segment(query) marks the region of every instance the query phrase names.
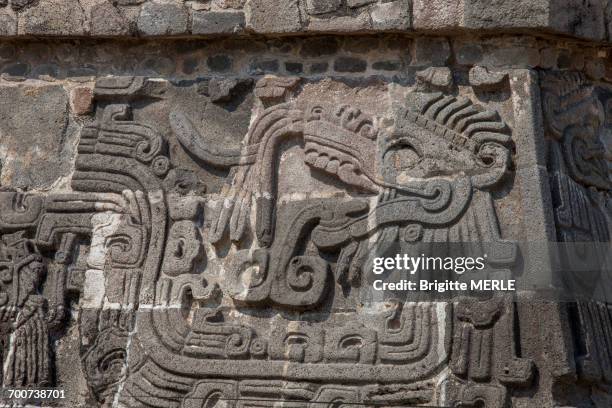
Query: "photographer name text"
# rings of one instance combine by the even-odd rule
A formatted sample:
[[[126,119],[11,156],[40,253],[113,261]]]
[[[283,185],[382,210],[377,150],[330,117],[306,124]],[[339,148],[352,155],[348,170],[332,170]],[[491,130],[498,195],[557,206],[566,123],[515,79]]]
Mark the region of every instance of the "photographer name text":
[[[486,280],[474,280],[469,282],[464,282],[448,280],[440,281],[436,280],[432,281],[422,279],[418,281],[402,280],[395,282],[386,282],[382,280],[374,280],[373,285],[374,289],[378,291],[407,291],[436,292],[441,293],[455,291],[515,291],[516,280],[498,280],[494,279]]]

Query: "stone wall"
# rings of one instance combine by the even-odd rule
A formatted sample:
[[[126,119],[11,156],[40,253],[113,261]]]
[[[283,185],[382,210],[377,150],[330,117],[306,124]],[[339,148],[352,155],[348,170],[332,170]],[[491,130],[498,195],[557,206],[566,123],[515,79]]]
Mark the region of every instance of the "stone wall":
[[[517,301],[501,295],[490,299],[411,303],[392,299],[372,307],[360,303],[367,281],[368,255],[394,239],[415,244],[485,242],[509,249],[511,256],[499,253],[497,274],[530,273],[552,279],[555,260],[545,249],[551,242],[609,242],[612,228],[612,4],[604,0],[410,0],[196,0],[192,1],[102,0],[0,0],[0,370],[2,387],[55,387],[65,390],[66,399],[39,403],[59,407],[316,407],[321,405],[481,407],[611,407],[612,399],[612,311],[606,302]],[[518,242],[534,242],[539,250],[517,255]],[[563,257],[579,263],[583,253],[562,253]],[[2,406],[21,406],[5,398]]]

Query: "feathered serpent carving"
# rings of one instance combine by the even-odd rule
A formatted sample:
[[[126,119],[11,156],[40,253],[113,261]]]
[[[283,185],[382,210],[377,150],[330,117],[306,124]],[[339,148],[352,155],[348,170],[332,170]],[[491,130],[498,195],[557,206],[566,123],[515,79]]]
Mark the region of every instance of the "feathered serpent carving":
[[[462,174],[471,176],[474,186],[481,188],[488,187],[499,181],[509,167],[512,145],[512,141],[509,128],[501,119],[498,113],[484,108],[463,97],[446,96],[440,93],[415,93],[410,95],[407,109],[403,106],[398,109],[396,116],[396,126],[386,142],[383,156],[405,149],[403,157],[408,160],[395,159],[396,167],[400,167],[409,177],[425,179],[438,176],[456,176]],[[387,157],[383,162],[383,171],[394,170]]]

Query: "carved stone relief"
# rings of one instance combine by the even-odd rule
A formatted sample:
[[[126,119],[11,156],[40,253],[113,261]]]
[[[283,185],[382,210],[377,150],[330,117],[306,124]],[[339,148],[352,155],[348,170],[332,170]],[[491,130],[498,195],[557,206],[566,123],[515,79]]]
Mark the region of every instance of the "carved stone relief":
[[[605,88],[598,88],[579,73],[550,73],[542,76],[543,104],[549,139],[549,170],[558,240],[562,242],[586,242],[609,243],[612,229],[612,186],[610,146],[609,115],[610,91]],[[607,304],[584,301],[567,305],[572,316],[572,333],[576,333],[574,355],[578,373],[585,381],[609,383],[611,379],[612,345],[608,336],[602,334],[607,333],[612,321],[612,316]],[[575,251],[563,254],[568,265],[577,266],[585,260],[578,247]],[[580,285],[589,285],[592,280],[577,275],[576,279]]]
[[[509,401],[509,388],[530,387],[534,377],[534,362],[515,353],[516,314],[513,303],[501,297],[485,301],[463,300],[453,304],[391,300],[378,310],[361,308],[358,295],[365,282],[367,255],[388,240],[420,242],[495,242],[492,255],[501,267],[515,262],[516,244],[501,233],[493,191],[503,185],[512,189],[513,123],[511,98],[494,107],[481,102],[469,86],[441,92],[424,79],[418,89],[403,88],[388,96],[392,103],[372,114],[358,104],[324,103],[307,96],[313,87],[325,91],[321,84],[266,77],[254,85],[249,81],[207,81],[202,105],[230,106],[250,91],[258,98],[253,116],[241,144],[211,144],[204,122],[175,103],[185,90],[166,82],[135,77],[99,80],[95,90],[95,121],[81,130],[70,192],[41,194],[0,193],[2,243],[3,339],[4,385],[51,383],[49,333],[65,321],[66,301],[72,292],[80,295],[81,363],[91,395],[101,406],[201,407],[226,399],[231,406],[276,399],[300,406],[319,403],[484,404],[502,407]],[[287,191],[280,180],[294,167],[315,186],[327,186],[329,193]],[[223,186],[213,181],[207,191],[206,174],[193,169],[194,165],[225,176]],[[186,167],[173,160],[183,149],[194,163]],[[23,342],[35,342],[39,348],[18,349]]]
[[[61,129],[80,129],[70,146],[77,151],[72,164],[43,183],[13,185],[15,164],[8,163],[0,191],[0,371],[3,387],[51,387],[63,383],[56,367],[58,345],[74,327],[84,387],[83,406],[118,407],[309,406],[341,404],[508,408],[533,396],[553,402],[554,387],[573,375],[593,387],[606,387],[612,379],[611,313],[608,304],[588,302],[558,306],[522,306],[506,296],[439,302],[389,298],[373,305],[362,302],[367,291],[370,257],[394,242],[410,243],[416,248],[453,243],[486,243],[494,274],[510,276],[531,266],[518,247],[544,220],[534,215],[526,202],[550,203],[553,236],[538,236],[545,241],[609,243],[611,218],[610,139],[612,132],[612,89],[572,72],[536,74],[533,70],[450,65],[431,54],[413,70],[394,77],[266,76],[236,72],[188,80],[137,76],[100,76],[93,86],[88,113],[75,120],[59,114]],[[338,17],[350,22],[403,2],[307,0],[299,3],[311,26]],[[545,148],[533,147],[539,119],[545,119]],[[200,2],[202,7],[242,8],[244,2]],[[540,154],[546,158],[532,167],[547,171],[533,175],[523,163]],[[546,334],[567,347],[558,355],[549,352]],[[580,254],[565,253],[568,262],[580,262]],[[540,314],[542,327],[533,327],[534,315]]]

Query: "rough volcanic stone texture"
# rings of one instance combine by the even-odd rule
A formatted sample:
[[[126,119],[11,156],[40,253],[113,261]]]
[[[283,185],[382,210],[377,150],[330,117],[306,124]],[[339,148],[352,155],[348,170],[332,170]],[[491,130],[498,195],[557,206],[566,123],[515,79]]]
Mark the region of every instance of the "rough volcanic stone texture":
[[[192,34],[227,34],[238,33],[244,28],[245,22],[244,12],[240,11],[224,11],[220,12],[194,12],[192,15]]]
[[[129,36],[131,33],[131,28],[129,23],[123,16],[120,11],[109,2],[103,2],[93,6],[91,10],[90,27],[90,33],[94,36]]]
[[[34,86],[28,85],[0,86],[0,149],[0,161],[2,161],[2,185],[9,185],[26,189],[49,189],[61,176],[66,176],[69,169],[70,153],[72,149],[69,143],[70,137],[68,125],[68,96],[63,87],[56,85]]]
[[[80,36],[86,34],[86,18],[82,8],[78,0],[40,0],[35,7],[28,8],[19,14],[18,30],[19,34],[32,35],[66,36]]]
[[[158,36],[180,34],[186,33],[189,18],[186,9],[179,4],[148,2],[142,8],[138,20],[138,30],[145,35]]]
[[[612,407],[610,280],[570,276],[595,287],[598,302],[515,302],[510,296],[442,302],[408,302],[397,294],[371,304],[371,256],[398,242],[411,248],[476,242],[495,251],[490,276],[532,278],[549,290],[555,272],[550,266],[553,242],[569,243],[564,259],[583,265],[582,251],[571,251],[573,242],[611,242],[612,145],[612,49],[602,42],[612,17],[609,3],[595,1],[373,0],[81,0],[0,0],[0,37],[14,35],[18,20],[22,38],[0,39],[0,388],[49,386],[66,390],[67,398],[48,406],[88,408],[193,408],[365,406],[439,406],[459,408]]]
[[[18,35],[118,37],[126,36],[159,37],[182,35],[207,36],[229,35],[247,28],[248,34],[284,35],[302,33],[322,33],[409,32],[413,30],[426,34],[436,30],[468,31],[483,30],[500,33],[512,33],[519,29],[536,34],[558,33],[595,41],[610,41],[610,4],[604,0],[495,0],[491,1],[477,0],[287,0],[198,0],[190,1],[160,0],[68,0],[61,2],[54,0],[5,0],[5,5],[0,4],[0,15],[5,22],[1,36],[14,36],[15,24],[9,17],[19,19]]]
[[[572,35],[592,40],[604,40],[605,36],[604,3],[600,0],[533,0],[520,0],[516,1],[498,0],[489,1],[479,0],[468,0],[464,1],[454,0],[414,0],[414,28],[430,30],[460,28],[497,30],[517,28],[551,31]]]
[[[314,15],[327,13],[335,11],[339,8],[343,1],[339,0],[307,0],[306,5],[307,3],[307,12]]]
[[[13,36],[17,34],[17,20],[15,16],[7,10],[0,10],[0,36]]]
[[[374,5],[371,11],[372,27],[375,30],[387,31],[394,30],[407,30],[412,26],[411,15],[411,5],[409,0],[400,0],[391,2],[381,3]]]
[[[287,0],[280,2],[273,0],[248,0],[245,7],[245,11],[247,16],[247,26],[256,32],[261,33],[285,33],[300,32],[302,29],[302,22],[298,0]]]

